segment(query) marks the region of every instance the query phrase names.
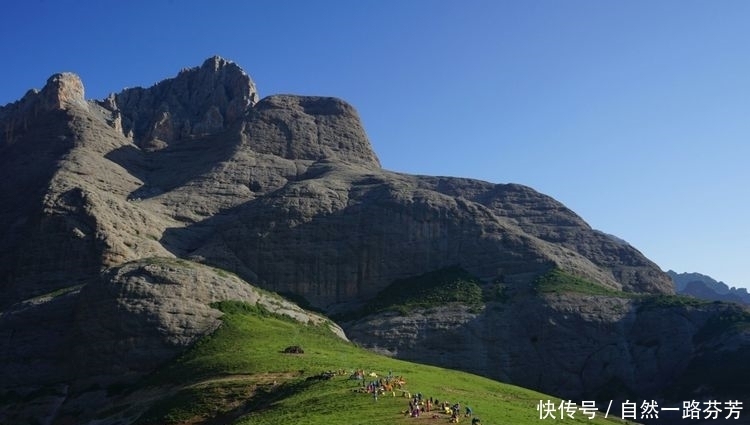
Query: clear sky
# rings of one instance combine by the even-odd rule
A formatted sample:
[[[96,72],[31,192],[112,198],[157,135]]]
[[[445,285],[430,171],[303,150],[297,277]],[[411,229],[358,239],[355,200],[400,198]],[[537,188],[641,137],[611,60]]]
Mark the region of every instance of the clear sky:
[[[471,177],[498,183],[514,182],[528,185],[563,202],[598,229],[627,240],[665,270],[705,273],[732,286],[750,287],[750,225],[747,220],[750,203],[750,1],[708,0],[574,0],[458,1],[424,0],[213,1],[5,0],[0,15],[0,106],[19,98],[30,88],[41,88],[52,73],[71,70],[82,77],[89,98],[102,98],[125,87],[148,86],[217,54],[240,64],[254,79],[262,96],[279,93],[326,95],[343,98],[356,107],[384,168],[412,173]]]

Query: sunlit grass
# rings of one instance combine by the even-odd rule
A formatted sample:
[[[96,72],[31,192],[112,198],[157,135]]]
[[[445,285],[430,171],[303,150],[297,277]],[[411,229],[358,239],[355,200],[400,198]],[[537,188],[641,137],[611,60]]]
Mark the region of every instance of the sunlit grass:
[[[225,313],[223,326],[212,335],[203,340],[184,356],[149,379],[149,385],[179,385],[184,389],[156,403],[139,423],[190,423],[190,418],[225,417],[226,423],[249,424],[309,424],[313,425],[390,424],[422,422],[448,423],[448,416],[438,413],[438,419],[430,419],[431,413],[419,419],[403,416],[409,401],[403,395],[403,391],[470,406],[484,424],[539,424],[540,420],[536,407],[540,400],[555,399],[536,392],[465,373],[402,361],[374,354],[336,337],[324,326],[303,325],[290,319],[269,313],[260,308],[232,302],[218,305]],[[349,380],[349,374],[358,368],[382,376],[391,374],[403,376],[407,383],[403,389],[374,400],[372,396],[357,391],[363,381]],[[575,419],[555,420],[556,423],[606,424],[623,422],[598,418],[592,421],[580,414]],[[307,379],[328,370],[345,372],[329,380]],[[305,354],[283,354],[283,348],[294,345],[302,346]],[[461,423],[471,423],[467,418]]]

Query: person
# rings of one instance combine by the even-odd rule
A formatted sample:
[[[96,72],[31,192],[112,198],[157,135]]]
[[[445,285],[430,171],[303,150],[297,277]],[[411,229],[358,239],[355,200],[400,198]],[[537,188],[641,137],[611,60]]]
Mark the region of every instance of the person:
[[[471,424],[474,425],[481,425],[481,421],[478,417],[474,417],[472,420]]]
[[[465,417],[471,417],[473,413],[472,409],[467,405],[465,408]]]

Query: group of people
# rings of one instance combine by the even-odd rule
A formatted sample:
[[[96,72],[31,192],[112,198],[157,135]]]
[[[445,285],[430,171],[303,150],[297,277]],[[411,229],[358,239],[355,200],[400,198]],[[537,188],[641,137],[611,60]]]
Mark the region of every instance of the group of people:
[[[462,411],[460,403],[451,403],[448,401],[441,401],[437,399],[429,398],[424,397],[421,393],[417,393],[412,397],[410,397],[409,408],[403,412],[406,416],[419,417],[424,414],[428,414],[434,412],[438,412],[450,417],[449,423],[459,423]],[[471,418],[471,425],[481,425],[481,420],[473,415],[473,411],[470,406],[465,406],[464,418]],[[440,414],[433,413],[431,418],[439,418]],[[404,393],[404,396],[409,396],[409,393]]]
[[[449,416],[449,423],[459,423],[461,418],[471,418],[471,425],[481,425],[481,420],[474,416],[473,410],[468,406],[464,406],[463,413],[460,403],[452,403],[436,399],[424,397],[421,393],[412,394],[403,388],[406,382],[402,376],[394,376],[392,371],[385,377],[379,377],[374,373],[367,374],[362,370],[356,370],[349,378],[363,381],[358,391],[371,394],[376,402],[378,397],[389,393],[395,398],[397,387],[401,392],[403,397],[409,399],[408,409],[402,412],[405,416],[418,417],[425,414],[432,414],[432,418],[440,418],[441,414]],[[373,379],[366,383],[366,377],[378,379]]]
[[[367,375],[366,376],[363,370],[356,370],[350,377],[350,379],[361,380],[363,381],[359,391],[371,394],[377,402],[378,396],[380,396],[389,393],[395,398],[395,388],[402,389],[406,382],[402,376],[394,376],[391,370],[388,376],[384,377],[379,377],[373,372]],[[365,384],[365,377],[373,378],[377,378]]]

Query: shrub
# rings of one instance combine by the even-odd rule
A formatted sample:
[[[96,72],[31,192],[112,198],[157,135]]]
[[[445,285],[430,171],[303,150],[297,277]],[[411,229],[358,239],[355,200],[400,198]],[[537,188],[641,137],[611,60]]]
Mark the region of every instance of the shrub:
[[[282,352],[286,354],[304,354],[304,351],[301,346],[295,345],[293,346],[289,346],[285,348]]]

